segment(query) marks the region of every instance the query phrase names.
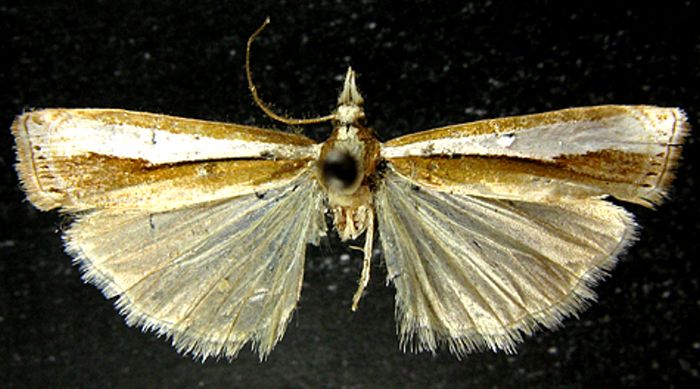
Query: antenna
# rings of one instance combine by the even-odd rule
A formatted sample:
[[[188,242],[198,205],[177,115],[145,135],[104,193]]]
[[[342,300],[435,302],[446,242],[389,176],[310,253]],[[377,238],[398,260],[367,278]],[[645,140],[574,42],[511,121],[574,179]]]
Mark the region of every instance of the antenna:
[[[290,125],[298,125],[319,123],[332,120],[335,116],[331,114],[324,116],[304,119],[292,118],[279,115],[272,111],[272,109],[267,106],[257,94],[257,89],[254,84],[252,78],[252,74],[250,68],[251,47],[252,43],[270,22],[270,18],[268,16],[263,23],[250,37],[247,42],[246,51],[246,59],[245,66],[247,79],[249,89],[256,104],[271,118],[277,121]]]

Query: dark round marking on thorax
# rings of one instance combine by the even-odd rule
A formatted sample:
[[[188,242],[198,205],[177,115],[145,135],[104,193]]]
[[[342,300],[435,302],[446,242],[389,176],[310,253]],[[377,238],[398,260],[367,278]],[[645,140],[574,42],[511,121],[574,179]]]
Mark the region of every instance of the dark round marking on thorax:
[[[350,187],[357,179],[360,173],[359,170],[358,163],[352,155],[344,151],[332,150],[326,156],[322,163],[322,168],[323,178],[326,184],[338,185],[344,188]]]

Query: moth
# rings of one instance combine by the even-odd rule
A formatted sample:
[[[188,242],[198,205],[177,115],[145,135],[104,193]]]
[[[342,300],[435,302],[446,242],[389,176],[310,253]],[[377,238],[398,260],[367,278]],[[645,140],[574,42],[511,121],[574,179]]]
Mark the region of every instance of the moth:
[[[248,40],[246,70],[253,98],[270,116],[289,124],[330,121],[334,130],[323,144],[294,133],[116,109],[45,109],[23,113],[11,124],[16,143],[18,176],[30,202],[42,211],[57,209],[76,218],[64,234],[65,247],[82,271],[83,278],[113,299],[128,323],[170,337],[177,350],[198,357],[234,356],[249,342],[263,360],[283,336],[301,293],[306,248],[335,228],[343,241],[364,238],[363,267],[351,309],[355,310],[368,282],[376,234],[387,268],[387,282],[395,287],[397,329],[402,350],[433,352],[443,346],[459,357],[482,348],[513,353],[517,343],[540,328],[556,329],[564,318],[581,312],[595,297],[592,287],[613,267],[618,257],[635,239],[636,224],[632,215],[609,198],[653,208],[667,195],[689,126],[680,108],[611,105],[579,108],[458,124],[407,135],[381,143],[367,125],[354,71],[348,69],[334,113],[317,119],[288,119],[276,115],[259,100],[249,72],[250,44],[264,26]],[[326,225],[325,212],[332,214],[332,226]]]

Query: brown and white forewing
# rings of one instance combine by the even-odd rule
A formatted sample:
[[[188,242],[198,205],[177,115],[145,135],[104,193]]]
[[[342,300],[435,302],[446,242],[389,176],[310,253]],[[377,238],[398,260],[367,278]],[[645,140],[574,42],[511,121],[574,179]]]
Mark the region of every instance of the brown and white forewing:
[[[116,304],[129,323],[169,336],[177,350],[199,357],[220,356],[233,357],[249,341],[263,359],[281,338],[298,300],[301,287],[306,247],[308,243],[316,243],[325,230],[322,208],[322,193],[308,171],[287,185],[272,190],[166,212],[156,213],[140,210],[100,209],[80,217],[65,234],[67,248],[83,271],[85,280],[99,287],[108,298],[117,297]]]
[[[388,270],[388,279],[396,288],[396,312],[402,347],[417,351],[434,351],[442,344],[458,356],[483,348],[514,352],[514,345],[541,326],[552,328],[558,326],[563,318],[579,311],[595,296],[591,288],[615,262],[617,256],[634,238],[635,224],[631,215],[621,208],[600,199],[588,199],[547,204],[505,200],[438,191],[402,177],[390,167],[376,194],[377,218],[381,244]]]
[[[487,120],[451,126],[399,137],[382,145],[381,156],[390,162],[398,174],[432,188],[473,195],[517,200],[542,202],[557,201],[562,198],[585,198],[611,195],[622,200],[648,206],[659,203],[666,193],[673,176],[673,170],[680,155],[680,146],[689,129],[684,114],[680,109],[646,106],[599,106],[595,107],[575,108],[538,114]]]
[[[296,178],[318,154],[319,147],[311,139],[298,135],[243,126],[112,109],[48,109],[26,113],[18,117],[11,127],[16,140],[18,158],[17,169],[30,201],[43,211],[59,207],[67,211],[110,207],[133,208],[160,211],[247,194],[285,184]]]

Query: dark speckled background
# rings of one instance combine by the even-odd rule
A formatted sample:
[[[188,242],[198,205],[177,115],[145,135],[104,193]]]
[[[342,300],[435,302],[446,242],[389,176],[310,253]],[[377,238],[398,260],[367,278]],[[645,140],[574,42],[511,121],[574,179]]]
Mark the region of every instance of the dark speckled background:
[[[84,284],[62,248],[58,231],[70,222],[55,212],[42,215],[23,200],[12,165],[14,158],[9,128],[13,115],[34,107],[115,107],[271,127],[272,123],[252,104],[245,85],[243,67],[245,39],[268,14],[274,21],[255,48],[255,77],[264,99],[294,115],[326,113],[333,108],[341,78],[349,63],[357,70],[370,123],[384,140],[408,132],[477,119],[604,103],[647,104],[684,107],[696,129],[700,99],[700,7],[692,1],[656,1],[657,7],[607,2],[518,2],[405,2],[345,1],[297,2],[204,0],[161,2],[125,1],[0,1],[0,47],[4,57],[0,70],[0,171],[1,180],[0,229],[0,386],[12,388],[56,387],[189,388],[199,387],[382,388],[514,388],[681,387],[698,381],[700,353],[698,274],[698,132],[688,139],[672,198],[655,212],[630,205],[642,226],[640,242],[623,256],[612,277],[598,287],[599,302],[557,332],[543,332],[521,344],[518,355],[479,353],[459,361],[447,353],[407,355],[398,350],[393,317],[393,289],[384,287],[385,268],[376,260],[372,281],[358,313],[351,313],[349,305],[360,266],[358,254],[333,238],[308,253],[304,288],[298,310],[284,338],[265,364],[246,349],[234,362],[210,360],[203,364],[177,354],[164,340],[128,327],[95,288]],[[307,128],[309,135],[321,140],[330,130],[323,126]]]

